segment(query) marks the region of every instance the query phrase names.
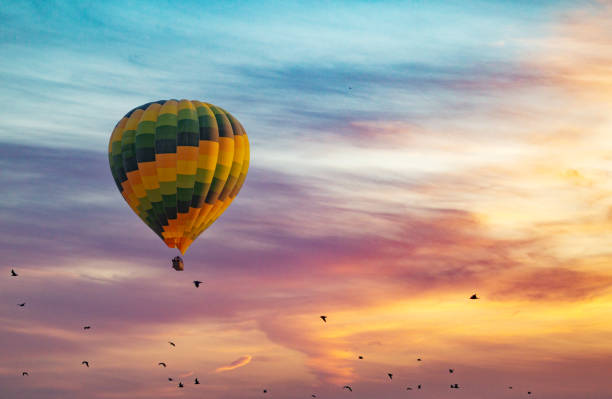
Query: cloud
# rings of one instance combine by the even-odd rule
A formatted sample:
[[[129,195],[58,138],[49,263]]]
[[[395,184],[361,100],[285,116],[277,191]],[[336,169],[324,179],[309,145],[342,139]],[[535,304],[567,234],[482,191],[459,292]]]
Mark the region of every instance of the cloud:
[[[244,366],[248,364],[252,359],[253,358],[249,355],[245,355],[240,357],[234,361],[225,366],[218,367],[218,368],[214,371],[218,373],[233,370]]]
[[[475,56],[450,65],[423,62],[383,64],[341,63],[323,65],[283,64],[277,67],[249,65],[234,67],[236,78],[243,80],[255,89],[257,99],[247,92],[245,96],[255,102],[261,97],[266,98],[266,106],[279,110],[274,113],[259,112],[259,116],[270,126],[276,126],[289,118],[293,123],[285,128],[296,133],[310,131],[320,140],[330,136],[340,136],[355,140],[355,135],[369,144],[380,145],[371,134],[364,136],[365,129],[359,129],[359,123],[386,123],[393,121],[409,125],[435,124],[442,120],[452,120],[471,117],[497,107],[507,109],[506,98],[523,89],[549,85],[551,79],[536,68],[525,68],[508,60],[483,60]],[[290,102],[284,101],[288,96],[294,99]]]
[[[598,4],[593,4],[589,7],[581,7],[562,14],[553,30],[554,35],[539,43],[544,50],[534,61],[550,74],[558,84],[570,91],[572,95],[579,96],[582,101],[589,100],[607,107],[612,100],[612,73],[608,67],[612,61],[612,37],[608,22],[612,15],[612,3],[605,1]]]
[[[496,299],[508,300],[509,299],[539,302],[545,301],[562,302],[588,301],[601,296],[612,288],[612,276],[604,273],[575,270],[560,266],[553,268],[539,268],[515,271],[499,282],[499,287],[492,290],[492,296]]]
[[[522,22],[500,29],[499,11],[483,19],[484,3],[469,13],[433,13],[420,4],[401,14],[392,4],[379,11],[392,18],[381,25],[380,13],[365,21],[345,7],[332,14],[324,7],[314,8],[329,23],[342,20],[341,27],[325,27],[316,19],[318,42],[296,40],[314,31],[302,13],[253,13],[244,27],[235,5],[207,21],[190,5],[158,13],[156,4],[129,9],[118,5],[86,11],[67,6],[45,25],[45,10],[10,10],[8,41],[25,27],[32,46],[7,45],[0,70],[7,72],[5,119],[0,123],[7,141],[0,148],[0,186],[5,187],[0,207],[0,248],[5,262],[20,271],[19,279],[0,278],[0,331],[8,364],[34,365],[47,394],[17,386],[10,372],[3,368],[0,383],[11,397],[78,397],[84,390],[100,397],[174,397],[178,392],[154,364],[167,355],[175,376],[214,369],[229,353],[251,353],[217,369],[208,392],[219,397],[247,397],[246,388],[258,393],[261,376],[278,378],[273,391],[287,398],[316,385],[333,398],[340,384],[360,380],[361,392],[374,396],[385,394],[374,375],[390,366],[398,376],[420,375],[435,391],[437,370],[411,365],[418,352],[440,371],[451,358],[474,364],[496,363],[500,373],[528,361],[540,366],[552,357],[562,362],[578,352],[609,354],[605,339],[610,333],[601,310],[609,302],[609,222],[598,224],[609,209],[607,159],[594,155],[593,147],[605,153],[608,136],[606,113],[590,113],[564,89],[591,91],[593,82],[607,88],[607,72],[601,71],[590,38],[607,47],[606,18],[573,20],[578,29],[557,37],[569,53],[559,59],[515,57],[531,44],[511,38]],[[173,255],[132,213],[115,188],[106,163],[106,142],[117,115],[169,90],[189,96],[211,95],[239,116],[253,137],[253,162],[246,185],[237,200],[186,255],[186,271],[177,274],[168,267]],[[81,360],[85,351],[102,374],[63,383]],[[453,30],[475,19],[509,37]],[[544,14],[522,4],[513,11],[530,14],[529,24]],[[63,37],[63,27],[81,18],[89,23]],[[472,387],[489,374],[473,366]],[[222,373],[249,363],[255,357],[248,373]],[[138,20],[161,25],[147,33]],[[192,279],[212,282],[196,291]],[[276,44],[273,52],[261,52],[261,44],[268,50],[271,36]],[[93,324],[95,335],[82,332],[84,324]],[[467,298],[474,290],[484,299],[470,302]],[[585,69],[580,64],[580,51],[587,51]],[[178,344],[168,355],[168,336]],[[580,333],[563,336],[569,324]],[[368,362],[355,363],[355,356],[364,353]],[[257,31],[263,20],[273,30]],[[15,307],[19,299],[29,303],[23,310]],[[531,370],[515,374],[523,382]],[[501,47],[481,46],[480,38]],[[35,29],[49,29],[48,40]],[[591,140],[598,125],[601,140]],[[113,41],[91,43],[94,36]],[[318,315],[329,314],[324,326]],[[124,18],[110,18],[118,9]]]

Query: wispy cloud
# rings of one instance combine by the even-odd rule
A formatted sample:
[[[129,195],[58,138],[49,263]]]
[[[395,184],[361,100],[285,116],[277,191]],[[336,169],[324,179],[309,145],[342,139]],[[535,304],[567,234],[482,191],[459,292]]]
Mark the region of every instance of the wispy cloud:
[[[218,373],[233,370],[244,366],[251,362],[252,357],[250,355],[246,355],[238,358],[227,365],[219,367],[214,371]]]

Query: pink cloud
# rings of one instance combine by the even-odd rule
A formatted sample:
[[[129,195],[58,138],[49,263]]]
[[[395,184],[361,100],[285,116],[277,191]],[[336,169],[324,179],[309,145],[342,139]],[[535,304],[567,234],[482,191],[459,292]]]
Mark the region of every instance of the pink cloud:
[[[219,373],[236,369],[242,367],[246,365],[251,361],[252,357],[250,355],[246,355],[240,357],[226,366],[222,366],[216,369],[215,372]]]

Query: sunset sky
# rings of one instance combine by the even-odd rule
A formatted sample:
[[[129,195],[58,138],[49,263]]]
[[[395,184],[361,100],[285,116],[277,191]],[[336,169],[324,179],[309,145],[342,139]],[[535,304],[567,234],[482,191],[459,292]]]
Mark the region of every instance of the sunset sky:
[[[0,399],[283,398],[326,399],[477,398],[547,398],[610,398],[612,381],[612,3],[604,1],[277,1],[121,1],[7,1],[0,3],[0,275]],[[243,123],[251,144],[251,165],[245,185],[231,207],[188,249],[183,273],[169,268],[178,251],[166,247],[134,214],[118,193],[107,163],[108,140],[115,124],[128,110],[147,102],[170,98],[202,100],[224,107]],[[197,290],[191,281],[205,281]]]

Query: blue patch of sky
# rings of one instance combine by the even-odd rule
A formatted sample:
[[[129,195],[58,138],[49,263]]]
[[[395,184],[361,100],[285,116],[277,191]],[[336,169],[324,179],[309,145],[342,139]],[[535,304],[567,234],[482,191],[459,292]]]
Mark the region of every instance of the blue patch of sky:
[[[435,114],[437,109],[461,109],[462,103],[453,100],[463,81],[501,72],[516,75],[514,61],[524,48],[522,39],[542,36],[550,20],[574,3],[513,1],[309,2],[89,1],[59,2],[49,1],[5,3],[0,11],[0,100],[4,105],[0,116],[0,141],[107,151],[106,142],[116,121],[127,111],[140,104],[159,99],[172,98],[200,99],[220,105],[235,114],[244,124],[256,145],[277,134],[298,134],[303,130],[330,131],[352,119],[421,118]]]

